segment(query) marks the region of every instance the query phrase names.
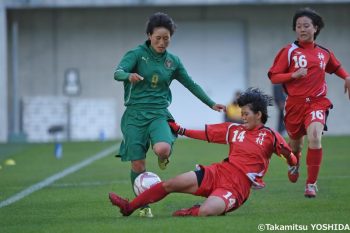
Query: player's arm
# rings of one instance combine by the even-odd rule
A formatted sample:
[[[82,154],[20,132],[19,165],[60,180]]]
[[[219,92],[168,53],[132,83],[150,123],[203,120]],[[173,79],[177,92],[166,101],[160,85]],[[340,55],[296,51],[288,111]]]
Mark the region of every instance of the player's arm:
[[[348,93],[349,100],[350,98],[350,76],[344,68],[340,67],[335,73],[336,75],[345,80],[344,87],[344,93]]]
[[[285,159],[288,165],[290,166],[294,166],[296,165],[298,161],[296,156],[293,153],[290,147],[285,140],[278,132],[274,132],[275,138],[276,139],[275,144],[275,150],[274,152],[279,156]]]
[[[345,77],[344,92],[345,94],[348,93],[349,100],[350,98],[350,77],[349,75],[346,79]]]
[[[289,146],[287,148],[282,142],[278,147],[280,148],[277,150],[279,154],[278,155],[286,159],[287,164],[290,166],[295,166],[297,163],[297,157],[294,155]]]
[[[273,73],[269,74],[270,79],[273,84],[280,84],[288,82],[294,79],[296,79],[301,78],[307,75],[307,69],[305,68],[300,68],[294,72],[286,73]]]
[[[289,56],[287,48],[282,48],[276,56],[273,64],[268,73],[268,76],[272,84],[280,84],[288,82],[295,79],[301,78],[307,75],[307,69],[305,68],[300,68],[292,72],[289,71],[290,63],[289,65],[288,56]]]
[[[328,62],[326,65],[325,70],[326,72],[331,74],[334,73],[339,77],[343,79],[344,79],[344,93],[348,93],[349,100],[350,98],[350,76],[348,72],[343,68],[341,64],[337,59],[332,51],[328,51],[331,53],[329,53],[330,57]]]
[[[132,73],[132,71],[136,65],[137,63],[137,56],[135,51],[128,51],[124,56],[119,64],[116,68],[114,74],[114,79],[118,81],[125,81],[129,80],[131,83],[135,83],[143,80],[143,77],[139,75],[136,73]]]
[[[176,122],[170,121],[168,123],[173,132],[178,135],[183,135],[192,138],[200,140],[203,140],[208,141],[207,135],[205,131],[206,130],[197,130],[187,129],[182,127],[178,124]]]
[[[233,128],[233,127],[229,128],[235,123],[226,122],[215,124],[205,125],[205,130],[199,130],[185,129],[175,122],[174,122],[169,121],[169,125],[174,133],[181,135],[184,135],[188,137],[200,140],[204,140],[211,143],[224,144],[229,144],[227,136],[229,132],[229,130]]]

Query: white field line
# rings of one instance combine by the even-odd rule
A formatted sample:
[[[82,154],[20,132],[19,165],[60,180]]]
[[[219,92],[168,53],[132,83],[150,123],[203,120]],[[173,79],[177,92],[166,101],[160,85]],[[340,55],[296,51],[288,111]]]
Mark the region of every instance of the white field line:
[[[119,144],[118,144],[104,150],[92,156],[87,159],[80,162],[70,167],[45,179],[44,180],[29,187],[16,194],[1,202],[0,203],[0,208],[7,206],[14,203],[31,194],[32,193],[37,191],[53,183],[58,180],[79,170],[87,166],[96,161],[109,155],[113,152],[118,149]]]

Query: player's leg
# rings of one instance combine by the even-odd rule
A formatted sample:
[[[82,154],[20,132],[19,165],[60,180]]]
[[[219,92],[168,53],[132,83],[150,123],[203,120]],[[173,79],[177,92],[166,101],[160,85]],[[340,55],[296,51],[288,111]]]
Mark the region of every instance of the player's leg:
[[[316,197],[316,193],[317,189],[316,183],[318,176],[321,164],[323,151],[321,142],[323,131],[327,129],[326,122],[328,114],[328,110],[332,105],[330,101],[326,97],[310,106],[309,113],[305,123],[306,129],[307,129],[308,147],[306,162],[307,162],[307,174],[306,186],[304,196],[309,198]]]
[[[140,174],[146,171],[145,160],[134,160],[136,161],[131,161],[131,171],[130,175],[131,179],[132,189],[135,195],[136,196],[137,196],[133,188],[135,180]],[[149,205],[145,205],[140,209],[139,216],[142,217],[153,217],[153,215],[151,209]]]
[[[123,135],[123,143],[120,150],[121,161],[131,161],[131,167],[130,176],[132,187],[137,176],[142,173],[146,170],[146,162],[145,162],[147,150],[148,150],[149,144],[146,131],[145,129],[133,126],[129,126],[125,133]]]
[[[297,182],[297,181],[299,177],[299,171],[300,165],[301,153],[304,143],[304,136],[301,137],[297,139],[295,139],[289,138],[289,143],[293,152],[296,156],[298,161],[296,166],[289,166],[288,172],[288,176],[289,180],[293,183]]]
[[[166,181],[159,183],[142,193],[140,195],[130,202],[130,206],[132,209],[136,209],[143,205],[160,201],[162,199],[170,193],[176,192],[179,193],[189,193],[193,194],[198,188],[196,176],[194,172],[190,171],[179,175]]]
[[[145,205],[156,202],[160,201],[170,193],[175,192],[185,193],[189,193],[193,194],[198,188],[197,178],[195,172],[191,171],[191,172],[184,173],[166,181],[157,184],[153,186],[149,189],[142,193],[130,202],[127,200],[122,198],[116,194],[112,193],[109,194],[109,197],[113,205],[119,206],[121,212],[124,216],[128,216],[137,209]]]
[[[176,138],[174,134],[172,133],[167,121],[166,118],[160,118],[151,122],[150,126],[149,127],[149,133],[153,150],[158,157],[158,162],[160,169],[164,170],[169,162],[169,158],[171,154],[172,148],[172,146]]]
[[[284,117],[284,108],[280,108],[278,105],[279,108],[278,113],[279,114],[278,117],[278,132],[282,135],[286,134],[285,133],[285,129],[284,120],[283,121]]]
[[[286,114],[284,119],[285,127],[289,137],[289,143],[291,147],[292,151],[296,156],[298,160],[297,166],[289,166],[288,173],[288,177],[290,181],[294,183],[298,180],[299,176],[299,172],[301,153],[304,143],[304,136],[306,133],[304,127],[304,111],[306,111],[304,105],[299,104],[287,103],[285,108]]]
[[[216,216],[224,214],[226,208],[224,200],[223,201],[220,197],[214,196],[209,196],[205,201],[205,202],[200,205],[198,204],[195,205],[190,208],[185,208],[178,210],[173,213],[173,216],[179,217],[194,216]]]
[[[138,119],[135,118],[136,114],[131,111],[127,110],[124,114],[121,123],[121,127],[123,134],[123,140],[120,149],[119,153],[122,161],[131,161],[131,168],[130,172],[131,186],[133,192],[134,192],[133,188],[134,182],[137,176],[142,173],[146,171],[146,164],[145,162],[146,154],[150,144],[149,142],[147,126],[139,125],[138,123]],[[145,206],[143,210],[140,212],[140,216],[151,217],[153,216],[149,207],[150,206]]]
[[[323,151],[322,150],[321,140],[324,127],[323,123],[317,122],[313,122],[307,127],[308,148],[306,160],[307,168],[307,174],[306,186],[304,195],[309,198],[316,197],[316,193],[317,189],[316,183],[318,176],[321,164]]]
[[[173,213],[173,216],[217,216],[222,215],[237,208],[238,208],[238,204],[232,192],[226,190],[221,188],[219,188],[214,190],[206,200],[200,205],[194,205],[193,207],[185,209],[181,209]]]
[[[234,190],[230,191],[222,188],[217,188],[219,189],[215,189],[207,199],[201,206],[199,210],[199,216],[215,216],[222,215],[228,212],[230,212],[238,208],[240,205],[237,201],[236,194],[232,193],[237,191],[238,190],[232,191]]]
[[[145,160],[143,159],[141,160],[137,160],[131,161],[131,167],[130,176],[132,188],[132,189],[134,192],[133,188],[135,180],[141,173],[145,172],[146,169],[145,164]],[[135,195],[136,197],[136,194]]]
[[[294,139],[290,138],[289,140],[289,144],[291,148],[293,153],[296,154],[302,153],[300,152],[302,151],[304,144],[304,136],[302,136],[302,137]]]
[[[208,197],[209,200],[209,204],[214,202],[210,201],[214,198],[209,198],[210,197],[212,192],[212,188],[215,183],[215,176],[214,178],[216,164],[215,166],[206,167],[206,169],[203,168],[205,167],[197,167],[195,172],[194,173],[196,177],[196,182],[197,184],[193,190],[188,190],[190,194],[191,193],[195,195],[201,196]],[[178,210],[173,213],[173,216],[182,216],[180,217],[189,216],[199,216],[199,210],[201,207],[201,205],[197,204],[189,208],[185,208]],[[206,203],[203,208],[204,208],[203,213],[204,215],[206,212],[206,205],[207,207]]]
[[[332,109],[332,104],[327,98],[323,98],[310,105],[305,123],[306,130],[308,141],[308,148],[306,162],[307,160],[307,170],[308,174],[307,178],[305,191],[304,196],[309,198],[316,197],[316,193],[317,189],[316,183],[318,176],[321,164],[323,151],[321,142],[323,131],[328,129],[326,123],[330,107]]]
[[[153,147],[153,149],[155,153],[158,157],[158,162],[159,168],[164,171],[169,163],[169,159],[171,152],[171,145],[165,142],[157,142]]]
[[[221,198],[217,196],[209,196],[205,201],[200,207],[199,209],[198,216],[216,216],[220,215],[224,213],[226,208],[226,204],[224,200]]]

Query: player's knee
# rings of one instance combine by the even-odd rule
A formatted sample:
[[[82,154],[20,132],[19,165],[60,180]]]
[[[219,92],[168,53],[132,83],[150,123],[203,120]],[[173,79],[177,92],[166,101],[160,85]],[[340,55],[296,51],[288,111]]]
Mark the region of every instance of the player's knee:
[[[135,160],[137,161],[132,161],[132,165],[131,166],[133,171],[137,173],[141,173],[145,171],[145,164],[144,160]]]
[[[308,136],[309,147],[315,149],[320,148],[321,146],[321,135],[318,135],[315,134]]]
[[[155,145],[153,148],[153,149],[155,153],[155,154],[164,159],[169,157],[171,150],[171,148],[169,144],[163,143],[159,145]]]
[[[173,184],[172,179],[168,180],[163,182],[163,186],[166,191],[170,193],[171,192],[175,191],[175,186]]]

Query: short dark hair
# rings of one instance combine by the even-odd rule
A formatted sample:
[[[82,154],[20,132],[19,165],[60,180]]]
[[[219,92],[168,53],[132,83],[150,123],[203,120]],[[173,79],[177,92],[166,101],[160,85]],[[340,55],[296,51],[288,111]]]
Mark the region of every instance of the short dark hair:
[[[293,31],[297,30],[296,29],[296,22],[298,18],[305,16],[311,19],[313,25],[316,26],[317,26],[317,30],[315,34],[314,35],[314,39],[316,39],[319,34],[321,30],[325,25],[323,20],[319,13],[318,13],[314,10],[310,8],[304,8],[297,10],[293,18]]]
[[[241,93],[241,94],[237,101],[239,106],[242,107],[246,105],[248,105],[250,108],[254,113],[258,113],[259,111],[263,114],[261,120],[264,125],[266,123],[268,118],[268,114],[267,107],[273,105],[273,100],[272,96],[265,94],[259,89],[250,87],[245,92]]]
[[[166,14],[161,12],[157,12],[150,16],[148,22],[147,20],[146,32],[147,36],[149,34],[153,34],[154,28],[159,27],[163,27],[169,30],[171,36],[173,35],[176,29],[176,25],[171,17]]]

